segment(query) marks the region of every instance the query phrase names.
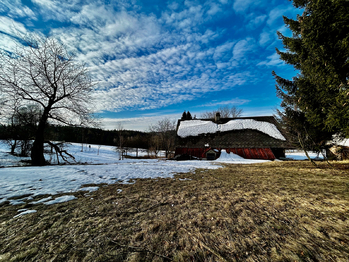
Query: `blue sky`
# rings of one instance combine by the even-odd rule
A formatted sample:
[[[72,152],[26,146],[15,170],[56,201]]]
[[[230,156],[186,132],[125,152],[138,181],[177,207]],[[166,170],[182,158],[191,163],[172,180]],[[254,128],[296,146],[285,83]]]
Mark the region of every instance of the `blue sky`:
[[[271,74],[272,69],[283,77],[290,78],[295,75],[294,68],[284,64],[275,53],[275,47],[282,49],[281,41],[277,39],[276,30],[286,34],[290,33],[283,23],[282,15],[294,18],[300,10],[295,9],[289,0],[210,0],[206,1],[124,0],[0,0],[0,48],[7,50],[13,48],[17,32],[25,33],[30,32],[58,38],[77,55],[77,61],[85,62],[97,84],[93,102],[96,112],[100,116],[103,128],[114,129],[120,122],[125,129],[146,130],[150,124],[166,117],[173,119],[179,119],[185,109],[198,116],[204,112],[214,110],[221,106],[235,106],[242,109],[245,116],[272,115],[280,103],[275,92],[275,82]]]

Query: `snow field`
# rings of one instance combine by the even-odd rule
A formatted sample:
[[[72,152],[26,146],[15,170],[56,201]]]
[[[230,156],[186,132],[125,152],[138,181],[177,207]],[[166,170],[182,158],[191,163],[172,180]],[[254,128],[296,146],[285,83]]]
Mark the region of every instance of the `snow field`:
[[[75,157],[77,162],[89,164],[63,165],[55,165],[39,167],[23,166],[10,167],[17,165],[22,158],[14,157],[8,154],[8,148],[4,143],[0,143],[0,166],[5,167],[0,169],[0,204],[6,201],[13,205],[19,205],[31,200],[35,197],[44,196],[40,199],[28,203],[49,205],[69,201],[77,198],[71,194],[78,191],[84,191],[89,192],[98,190],[98,184],[129,183],[133,180],[139,178],[165,178],[172,177],[177,173],[183,173],[192,171],[197,168],[210,169],[217,169],[222,167],[221,163],[249,164],[266,162],[268,160],[249,160],[223,150],[219,159],[215,161],[175,161],[152,159],[129,159],[119,160],[119,153],[111,146],[86,145],[76,144],[67,145],[67,150]],[[26,210],[18,210],[19,214],[16,217],[35,212],[35,210]],[[294,152],[293,157],[300,159],[305,159],[305,158]],[[145,151],[140,151],[139,156],[148,154]],[[83,186],[88,184],[97,186]],[[55,197],[58,193],[62,196]],[[121,192],[120,188],[117,193]]]

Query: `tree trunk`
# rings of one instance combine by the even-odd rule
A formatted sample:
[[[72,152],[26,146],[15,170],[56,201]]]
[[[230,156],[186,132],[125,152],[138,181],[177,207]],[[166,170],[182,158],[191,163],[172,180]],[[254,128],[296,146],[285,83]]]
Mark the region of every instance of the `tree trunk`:
[[[302,148],[305,153],[306,156],[311,163],[316,167],[317,167],[317,165],[314,161],[314,160],[309,157],[311,156],[309,156],[304,144],[302,141],[300,134],[298,134],[298,139],[300,144]]]
[[[33,145],[31,153],[31,161],[33,166],[44,166],[46,163],[44,156],[44,149],[43,151],[44,146],[44,142],[43,138],[39,137],[37,138],[36,138],[33,144]]]
[[[15,150],[17,145],[17,141],[15,138],[14,142],[11,147],[11,152],[10,153],[11,155],[15,155]]]
[[[42,166],[46,165],[46,161],[44,157],[44,133],[48,117],[48,112],[49,114],[50,108],[48,107],[46,108],[45,108],[42,116],[39,123],[36,134],[35,141],[34,141],[31,153],[31,161],[33,166]]]

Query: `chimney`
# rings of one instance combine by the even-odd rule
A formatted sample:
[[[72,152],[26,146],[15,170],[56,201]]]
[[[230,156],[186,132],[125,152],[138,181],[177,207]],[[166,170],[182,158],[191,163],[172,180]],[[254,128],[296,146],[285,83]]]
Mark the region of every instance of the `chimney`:
[[[217,124],[220,120],[220,113],[218,112],[216,112],[215,117],[215,121]]]

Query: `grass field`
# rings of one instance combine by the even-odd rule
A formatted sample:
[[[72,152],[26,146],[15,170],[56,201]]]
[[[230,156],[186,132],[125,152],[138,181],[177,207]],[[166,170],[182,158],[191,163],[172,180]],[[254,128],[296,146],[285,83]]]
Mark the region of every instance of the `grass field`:
[[[69,202],[49,206],[35,205],[36,213],[13,218],[19,208],[28,208],[30,204],[15,207],[4,203],[0,208],[0,261],[349,261],[349,162],[334,163],[334,169],[321,162],[319,168],[314,168],[309,162],[295,161],[293,162],[273,162],[251,165],[228,165],[224,168],[216,170],[198,170],[194,173],[178,174],[175,178],[138,180],[133,184],[116,184],[103,186],[97,191],[88,194],[81,192],[74,194],[79,198]]]

